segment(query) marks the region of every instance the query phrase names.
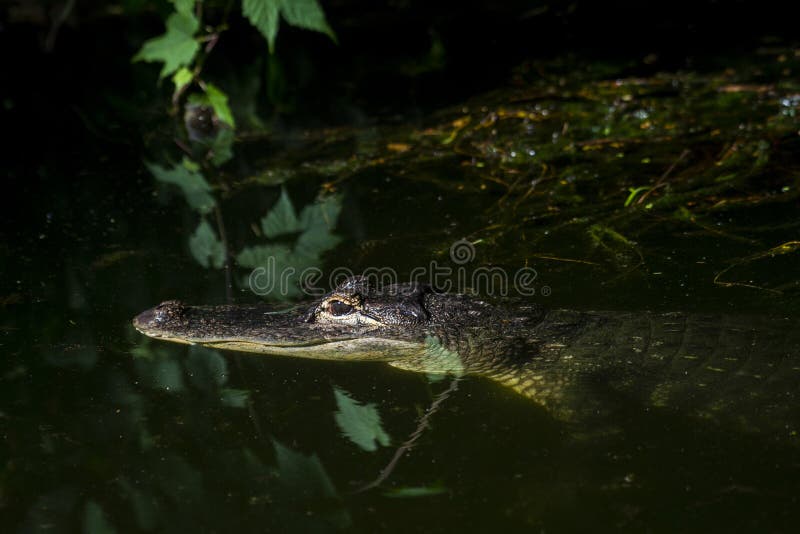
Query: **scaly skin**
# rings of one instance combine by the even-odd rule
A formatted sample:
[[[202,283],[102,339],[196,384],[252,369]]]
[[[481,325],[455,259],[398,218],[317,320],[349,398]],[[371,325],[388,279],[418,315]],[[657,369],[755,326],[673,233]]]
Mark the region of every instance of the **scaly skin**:
[[[263,304],[242,306],[189,306],[171,300],[143,313],[133,320],[137,329],[151,337],[218,348],[277,355],[350,361],[382,361],[406,370],[429,373],[473,374],[486,376],[547,407],[557,418],[572,419],[608,414],[617,406],[678,410],[712,421],[725,420],[752,431],[767,425],[784,425],[788,433],[796,431],[800,385],[800,332],[790,319],[739,318],[676,313],[587,312],[560,310],[546,311],[527,302],[497,306],[463,295],[436,293],[423,284],[405,284],[376,289],[360,276],[348,280],[331,293],[315,302],[282,310]]]

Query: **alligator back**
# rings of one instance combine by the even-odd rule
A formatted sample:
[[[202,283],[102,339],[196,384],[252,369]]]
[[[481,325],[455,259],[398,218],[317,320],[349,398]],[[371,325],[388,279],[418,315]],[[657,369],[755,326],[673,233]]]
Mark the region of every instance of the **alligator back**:
[[[677,313],[582,312],[558,310],[549,312],[532,332],[535,343],[526,345],[526,354],[505,354],[505,366],[495,359],[483,373],[548,407],[558,416],[569,419],[589,415],[607,414],[622,405],[633,410],[675,410],[713,422],[731,423],[748,430],[781,429],[794,436],[798,431],[800,390],[800,329],[797,323],[785,318],[739,317]]]

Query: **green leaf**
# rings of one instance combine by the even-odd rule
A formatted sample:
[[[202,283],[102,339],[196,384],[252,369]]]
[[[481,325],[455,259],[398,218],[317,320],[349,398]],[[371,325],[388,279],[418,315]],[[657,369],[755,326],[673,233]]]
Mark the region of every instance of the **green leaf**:
[[[192,255],[199,264],[206,268],[212,267],[218,269],[223,267],[225,262],[225,248],[222,242],[218,239],[211,226],[204,218],[199,224],[195,232],[189,239],[189,246]]]
[[[652,186],[639,186],[641,187],[628,188],[629,194],[624,203],[624,207],[629,207],[640,193],[652,189]]]
[[[464,374],[464,366],[460,356],[457,352],[449,350],[442,345],[438,337],[431,336],[425,337],[425,372],[429,374],[448,374],[456,376],[460,376]]]
[[[150,360],[154,358],[154,355],[152,350],[148,344],[140,344],[131,349],[130,354],[135,358],[139,359]]]
[[[277,463],[279,479],[284,486],[293,490],[296,494],[300,494],[307,498],[328,498],[337,496],[334,487],[319,459],[315,454],[308,457],[292,450],[273,439]]]
[[[245,247],[236,257],[236,261],[240,266],[248,268],[265,267],[269,266],[271,261],[277,264],[286,263],[287,258],[291,257],[291,251],[287,246],[279,244],[269,244],[265,245],[260,245],[249,247]]]
[[[180,90],[184,88],[187,84],[191,82],[194,76],[192,72],[186,67],[182,67],[174,73],[172,77],[172,81],[175,87],[173,94],[177,94]]]
[[[326,20],[324,13],[317,0],[281,0],[280,3],[282,16],[286,21],[290,25],[322,33],[327,35],[336,43],[336,37]]]
[[[228,161],[233,158],[233,153],[234,131],[228,128],[221,128],[211,143],[211,149],[212,155],[211,162],[215,167],[219,167]]]
[[[316,259],[324,252],[332,249],[341,242],[341,238],[333,234],[325,228],[313,227],[300,235],[296,243],[295,248],[296,253]]]
[[[204,90],[208,98],[209,103],[213,109],[219,120],[227,124],[232,127],[235,127],[234,119],[228,103],[228,95],[214,85],[207,82],[204,86]]]
[[[198,163],[186,156],[185,155],[181,163],[186,169],[192,172],[200,172],[201,167]]]
[[[166,32],[162,35],[146,41],[132,61],[164,62],[160,75],[161,79],[171,74],[181,67],[191,64],[200,47],[194,36],[199,27],[199,22],[191,12],[176,12],[169,16],[166,22]]]
[[[164,346],[159,344],[157,348],[154,348],[150,338],[145,338],[138,340],[138,345],[137,345],[131,349],[131,355],[134,359],[141,360],[151,361],[157,358],[169,358],[169,351],[164,348]]]
[[[185,364],[190,383],[199,389],[208,392],[214,392],[221,386],[227,382],[229,375],[227,365],[227,361],[220,355],[218,351],[198,346],[190,346],[189,353]]]
[[[226,388],[220,390],[220,401],[222,405],[234,408],[242,408],[246,407],[250,394],[249,390]]]
[[[240,266],[250,268],[264,268],[264,272],[255,281],[257,287],[249,287],[252,291],[261,296],[268,296],[278,298],[295,297],[301,294],[296,282],[299,274],[306,268],[314,265],[310,258],[293,253],[287,246],[280,244],[267,244],[244,248],[235,259]],[[245,281],[245,285],[249,284],[249,279]]]
[[[93,500],[87,501],[84,509],[83,526],[82,532],[89,534],[115,534],[116,530],[110,522],[101,507]]]
[[[144,163],[156,179],[162,182],[179,186],[189,205],[197,211],[203,214],[209,213],[215,207],[216,203],[214,199],[210,194],[211,188],[202,175],[198,172],[190,170],[183,165],[178,165],[168,169],[156,164]]]
[[[274,45],[278,30],[280,6],[280,0],[243,0],[242,11],[244,15],[262,34],[268,42],[270,53],[274,53]]]
[[[182,370],[179,364],[176,360],[169,359],[167,360],[158,360],[154,362],[151,377],[150,386],[154,388],[172,392],[179,392],[184,390],[184,383]]]
[[[299,220],[299,225],[304,231],[299,237],[295,245],[295,252],[317,259],[325,252],[334,248],[342,240],[331,232],[335,226],[341,209],[341,197],[332,195],[305,207],[302,211]]]
[[[331,230],[335,227],[341,208],[341,197],[334,195],[330,195],[312,204],[305,206],[300,215],[300,226],[305,229],[319,226]]]
[[[267,238],[273,238],[301,230],[294,208],[285,189],[282,189],[279,199],[269,212],[261,221],[261,227],[264,234]]]
[[[339,409],[334,415],[337,424],[344,435],[353,443],[365,451],[371,452],[377,450],[377,444],[388,446],[390,442],[389,436],[382,428],[380,416],[373,404],[362,405],[352,398],[350,394],[341,388],[334,387],[334,395]]]
[[[140,359],[134,360],[134,366],[141,381],[148,387],[155,389],[160,389],[171,392],[182,392],[185,388],[182,369],[178,361],[168,357],[151,360]]]
[[[243,0],[243,14],[262,34],[268,42],[270,53],[274,53],[274,47],[279,25],[279,16],[282,15],[284,19],[289,25],[326,34],[336,43],[336,37],[326,20],[324,13],[317,0]]]
[[[283,297],[291,297],[299,295],[298,283],[300,275],[304,270],[318,265],[321,254],[337,245],[341,240],[331,232],[341,209],[341,198],[333,196],[305,207],[298,219],[293,205],[285,189],[273,207],[261,221],[262,231],[267,238],[274,238],[300,232],[292,248],[282,243],[254,246],[243,249],[236,258],[239,265],[252,268],[264,267],[264,272],[257,275],[257,280],[249,280],[251,290],[262,296]]]
[[[170,0],[174,5],[177,12],[186,15],[191,15],[194,10],[195,0]]]

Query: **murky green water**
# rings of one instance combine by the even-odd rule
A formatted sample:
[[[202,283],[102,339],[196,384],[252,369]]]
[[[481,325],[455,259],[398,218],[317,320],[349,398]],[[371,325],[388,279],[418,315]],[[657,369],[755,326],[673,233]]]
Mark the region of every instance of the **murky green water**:
[[[771,433],[747,433],[687,416],[642,407],[613,422],[616,432],[586,438],[582,428],[555,420],[545,409],[487,380],[467,377],[439,407],[419,440],[379,488],[358,492],[384,469],[433,401],[451,384],[376,364],[341,364],[203,351],[146,340],[129,325],[133,315],[170,297],[194,303],[226,302],[226,270],[214,267],[215,251],[201,248],[220,236],[219,218],[190,208],[177,187],[156,183],[141,161],[152,161],[151,151],[77,163],[84,170],[79,184],[70,182],[71,166],[39,165],[44,187],[35,209],[23,215],[3,246],[2,347],[0,410],[3,462],[0,497],[7,527],[19,532],[297,532],[347,530],[363,532],[527,530],[546,531],[793,531],[800,516],[800,442],[794,427]],[[270,245],[283,262],[323,269],[390,267],[402,278],[434,261],[457,269],[448,252],[453,243],[466,238],[475,249],[466,267],[535,268],[535,300],[547,306],[587,309],[676,310],[798,317],[800,146],[797,118],[799,102],[795,60],[773,54],[737,71],[635,78],[576,72],[569,78],[554,65],[543,79],[521,68],[517,85],[408,125],[318,132],[236,145],[234,159],[217,174],[205,168],[233,258],[246,248]],[[270,240],[260,220],[277,205],[283,191],[298,215],[320,196],[336,203],[336,215],[313,238],[313,250],[298,260],[299,226]],[[346,435],[337,419],[336,389],[376,409],[390,444],[366,447]],[[233,300],[253,301],[243,281],[251,269],[238,267],[231,272]],[[190,245],[204,219],[215,237]],[[785,402],[798,403],[798,390],[791,390]]]

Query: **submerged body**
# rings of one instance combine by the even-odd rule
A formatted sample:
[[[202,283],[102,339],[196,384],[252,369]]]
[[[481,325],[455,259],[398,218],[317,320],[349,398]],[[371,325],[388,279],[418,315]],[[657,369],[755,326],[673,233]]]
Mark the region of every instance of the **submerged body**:
[[[760,319],[675,313],[587,312],[545,309],[522,302],[500,307],[466,295],[436,293],[426,285],[414,283],[375,288],[366,279],[355,276],[315,302],[280,311],[268,305],[188,306],[176,301],[166,302],[135,317],[133,325],[145,335],[171,341],[266,354],[348,361],[382,361],[399,368],[424,373],[474,374],[487,376],[549,408],[556,416],[569,419],[589,415],[603,415],[613,404],[687,411],[710,420],[726,419],[752,430],[763,424],[784,424],[789,432],[795,432],[800,392],[800,333],[790,319]]]

